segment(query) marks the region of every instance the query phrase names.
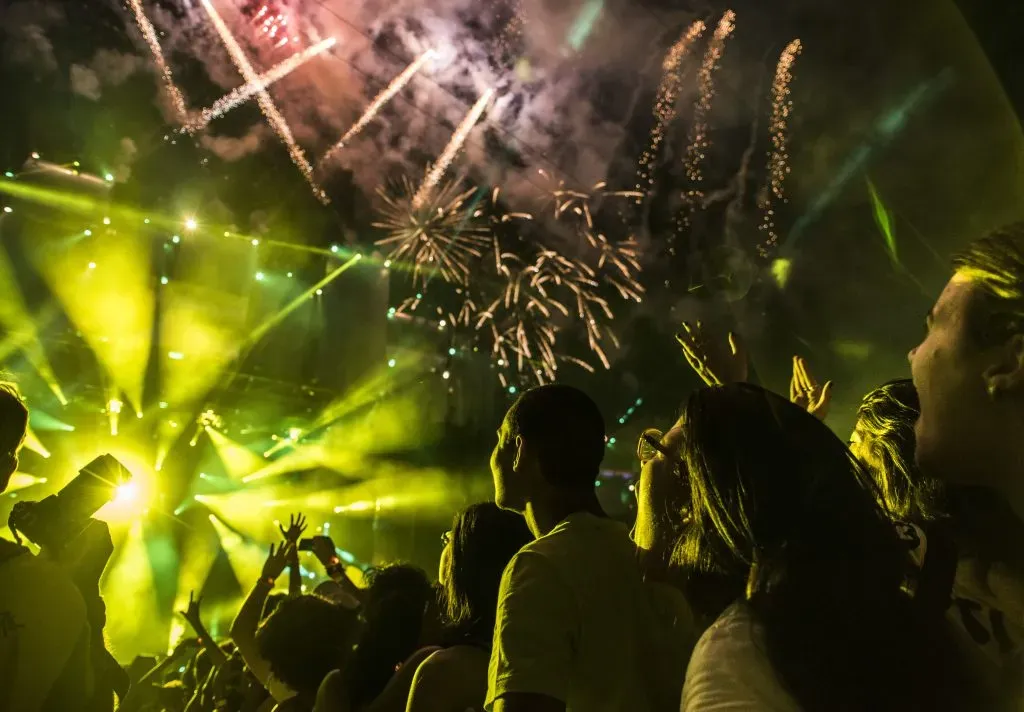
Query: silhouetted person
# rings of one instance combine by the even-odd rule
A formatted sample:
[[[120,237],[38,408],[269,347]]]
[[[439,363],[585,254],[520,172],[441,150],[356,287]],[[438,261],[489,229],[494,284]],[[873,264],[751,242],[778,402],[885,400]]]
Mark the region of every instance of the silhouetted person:
[[[523,513],[536,540],[526,545],[510,562],[502,578],[489,671],[486,708],[504,712],[588,711],[676,709],[684,666],[673,626],[660,618],[637,565],[635,549],[624,527],[606,517],[598,502],[594,487],[606,446],[603,418],[594,402],[581,391],[562,385],[547,385],[525,392],[505,415],[491,459],[497,505]]]

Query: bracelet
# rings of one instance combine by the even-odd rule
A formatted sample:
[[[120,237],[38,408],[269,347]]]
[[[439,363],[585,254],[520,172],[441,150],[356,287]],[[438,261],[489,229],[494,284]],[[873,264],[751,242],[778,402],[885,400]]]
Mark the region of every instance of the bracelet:
[[[276,580],[272,578],[265,578],[261,577],[258,579],[258,583],[262,583],[267,585],[268,587],[273,588],[276,584]]]

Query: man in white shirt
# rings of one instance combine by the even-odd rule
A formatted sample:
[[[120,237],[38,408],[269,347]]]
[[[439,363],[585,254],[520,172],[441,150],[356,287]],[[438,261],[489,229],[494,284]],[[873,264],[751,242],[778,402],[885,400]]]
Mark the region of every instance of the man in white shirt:
[[[678,628],[689,630],[692,623],[685,607],[672,609],[659,594],[644,583],[636,559],[636,551],[624,527],[606,517],[596,497],[595,484],[605,449],[604,421],[597,407],[587,395],[568,386],[550,385],[528,391],[510,409],[504,420],[490,461],[498,506],[523,513],[536,540],[523,548],[511,561],[502,578],[490,664],[485,708],[494,712],[643,711],[677,709],[688,645]]]

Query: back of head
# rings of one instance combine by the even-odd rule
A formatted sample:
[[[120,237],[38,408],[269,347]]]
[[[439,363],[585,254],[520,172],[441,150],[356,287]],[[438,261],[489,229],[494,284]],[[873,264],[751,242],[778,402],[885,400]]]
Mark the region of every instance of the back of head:
[[[16,471],[18,465],[17,454],[24,440],[28,426],[28,410],[15,383],[0,381],[0,492],[6,489],[11,475]]]
[[[882,519],[869,490],[870,482],[844,444],[820,421],[775,394],[747,383],[700,389],[691,396],[685,412],[686,436],[681,452],[688,469],[692,498],[692,520],[679,553],[682,564],[744,576],[755,562],[767,573],[775,566],[789,579],[805,583],[821,578],[821,567],[827,563],[835,576],[840,574],[832,564],[834,557],[842,557],[845,566],[872,569],[871,579],[878,575],[874,551],[891,549],[890,529]],[[889,561],[887,578],[899,577]]]
[[[543,477],[551,486],[572,490],[592,490],[605,452],[605,427],[604,420],[596,404],[587,394],[573,387],[559,384],[549,384],[532,389],[523,394],[508,411],[505,420],[511,438],[521,436],[537,459]]]
[[[394,564],[370,571],[367,575],[368,585],[362,613],[364,623],[349,671],[351,701],[354,708],[359,708],[376,698],[384,688],[398,666],[402,663],[420,646],[424,617],[436,595],[428,577],[421,568],[403,564]]]
[[[941,484],[932,478],[925,478],[915,463],[915,438],[914,427],[920,411],[917,393],[911,379],[897,379],[886,383],[870,392],[864,397],[858,411],[851,449],[872,476],[880,493],[882,505],[893,518],[917,522],[933,520],[941,514]]]
[[[923,622],[900,589],[909,563],[908,553],[878,505],[873,483],[844,444],[822,422],[779,396],[747,383],[701,389],[692,396],[686,410],[687,437],[681,453],[688,467],[693,498],[691,526],[679,548],[680,563],[733,575],[748,575],[748,605],[763,628],[765,652],[781,681],[804,709],[855,710],[946,709],[930,677],[947,670],[941,620]]]
[[[483,645],[490,645],[494,626],[501,577],[507,564],[520,548],[532,540],[533,536],[521,515],[500,508],[492,502],[472,504],[455,516],[451,534],[451,555],[448,559],[443,594],[445,611],[454,641],[467,640]]]
[[[1010,334],[1024,330],[1024,221],[1001,227],[972,242],[952,260],[956,274],[966,278],[979,287],[984,297],[974,304],[974,313],[969,315],[970,328],[979,344],[988,346],[1003,340]]]
[[[261,656],[268,662],[274,676],[303,696],[315,696],[321,682],[330,671],[342,667],[350,656],[358,628],[358,616],[354,611],[315,596],[303,595],[282,601],[273,612],[258,628],[256,640]]]

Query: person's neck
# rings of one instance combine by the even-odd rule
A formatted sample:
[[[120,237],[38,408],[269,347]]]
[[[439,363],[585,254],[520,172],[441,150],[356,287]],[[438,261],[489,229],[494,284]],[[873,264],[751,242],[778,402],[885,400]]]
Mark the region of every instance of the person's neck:
[[[607,517],[594,492],[581,493],[567,492],[558,492],[548,497],[538,498],[527,502],[526,509],[526,518],[528,525],[535,537],[540,537],[547,534],[562,521],[573,514],[581,512],[589,513],[599,517]]]

